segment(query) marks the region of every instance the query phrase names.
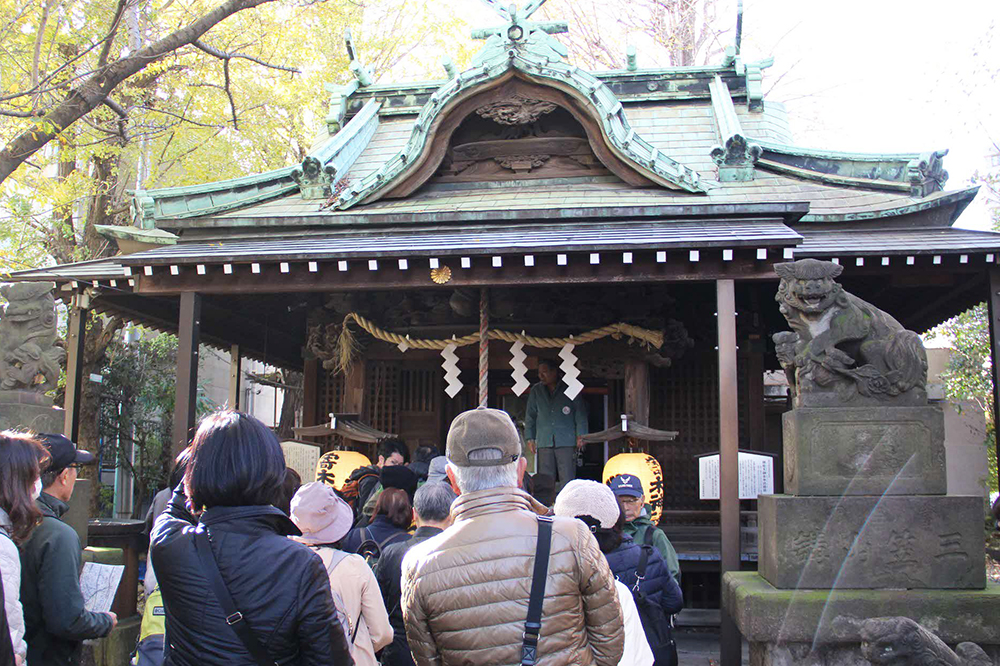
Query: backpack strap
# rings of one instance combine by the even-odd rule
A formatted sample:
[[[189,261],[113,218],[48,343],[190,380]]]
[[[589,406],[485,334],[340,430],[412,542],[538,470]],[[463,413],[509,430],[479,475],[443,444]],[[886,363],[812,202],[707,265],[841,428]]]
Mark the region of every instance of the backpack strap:
[[[532,582],[523,638],[521,666],[534,666],[537,662],[538,657],[537,650],[541,627],[541,620],[551,544],[553,518],[549,516],[537,516],[538,534]]]
[[[650,544],[651,540],[650,534],[651,530],[648,527],[644,534],[642,546],[640,545],[641,552],[638,564],[636,570],[636,582],[632,589],[633,592],[638,592],[641,583],[645,578],[648,560],[652,547]]]
[[[381,542],[378,545],[381,553],[386,546],[405,540],[406,539],[398,539],[398,537],[404,536],[408,537],[412,536],[406,532],[393,534],[387,537]]]
[[[194,539],[202,570],[223,610],[228,615],[225,620],[259,666],[277,666],[277,662],[269,656],[267,652],[257,639],[246,622],[242,613],[238,611],[226,586],[219,569],[217,561],[211,550],[207,528],[204,524],[199,524],[196,529]]]
[[[339,549],[334,548],[330,563],[326,568],[329,577],[336,567],[347,558],[349,554]],[[363,606],[357,620],[353,625],[353,630],[350,637],[350,645],[353,647],[363,614]]]
[[[333,571],[349,554],[337,548],[331,548],[332,551],[331,560],[326,568],[328,575],[332,575]]]

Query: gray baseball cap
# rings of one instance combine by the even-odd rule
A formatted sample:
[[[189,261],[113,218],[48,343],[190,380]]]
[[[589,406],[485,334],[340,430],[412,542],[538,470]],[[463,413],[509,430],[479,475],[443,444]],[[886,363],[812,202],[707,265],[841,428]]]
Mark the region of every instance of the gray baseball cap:
[[[479,407],[459,414],[452,423],[447,436],[446,445],[446,454],[448,461],[459,467],[480,467],[505,465],[517,461],[521,454],[521,442],[516,427],[508,414],[500,410]],[[485,458],[470,459],[470,454],[477,451],[492,451],[495,455],[489,455]]]

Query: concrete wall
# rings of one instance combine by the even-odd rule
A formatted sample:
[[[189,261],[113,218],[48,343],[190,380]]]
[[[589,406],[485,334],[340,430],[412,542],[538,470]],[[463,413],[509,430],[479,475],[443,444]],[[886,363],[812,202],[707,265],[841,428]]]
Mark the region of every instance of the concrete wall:
[[[977,495],[988,496],[987,480],[988,476],[985,415],[974,401],[964,401],[953,403],[945,400],[944,384],[940,377],[947,367],[951,352],[949,348],[928,348],[928,394],[931,399],[938,400],[943,407],[945,419],[945,440],[948,492],[955,495]]]

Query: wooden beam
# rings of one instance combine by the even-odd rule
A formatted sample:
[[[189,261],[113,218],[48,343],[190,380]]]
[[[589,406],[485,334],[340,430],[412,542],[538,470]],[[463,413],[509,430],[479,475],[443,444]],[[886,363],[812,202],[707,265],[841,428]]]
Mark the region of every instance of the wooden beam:
[[[241,409],[240,399],[241,391],[242,359],[239,345],[233,344],[230,350],[230,375],[229,380],[228,403],[229,408],[237,411]]]
[[[202,297],[199,293],[189,292],[181,295],[179,317],[176,386],[173,428],[173,458],[189,445],[191,430],[195,427],[196,411]]]
[[[920,321],[925,317],[931,315],[940,309],[942,305],[952,302],[960,298],[963,294],[972,289],[981,289],[980,278],[971,276],[959,282],[958,286],[939,297],[931,301],[915,312],[904,314],[898,318],[904,326],[911,327],[910,322]]]
[[[293,330],[277,330],[277,325],[266,329],[260,320],[229,309],[217,310],[212,303],[203,304],[203,318],[200,335],[202,342],[226,350],[233,344],[239,344],[243,358],[267,359],[268,364],[290,369],[298,369],[301,364],[301,350],[302,340]],[[143,295],[103,293],[94,302],[94,309],[99,312],[118,314],[129,320],[138,322],[150,327],[173,333],[178,332],[179,308],[177,296],[151,297]]]
[[[347,262],[347,270],[340,271],[336,262],[323,262],[316,273],[306,271],[304,263],[297,263],[289,274],[281,273],[278,264],[261,263],[259,273],[253,273],[247,265],[240,265],[233,275],[224,274],[221,264],[208,266],[205,276],[187,270],[174,277],[161,268],[151,276],[139,275],[136,290],[143,295],[172,294],[194,291],[204,294],[234,294],[381,290],[409,288],[453,290],[457,287],[568,285],[708,281],[716,279],[777,280],[770,261],[757,261],[751,250],[740,250],[732,261],[722,261],[722,250],[702,249],[700,262],[689,262],[686,250],[668,252],[668,261],[659,263],[652,252],[633,252],[633,263],[605,262],[590,264],[586,255],[571,255],[566,265],[559,265],[557,255],[534,255],[534,266],[524,266],[519,255],[514,255],[499,268],[494,268],[490,257],[475,257],[468,269],[460,268],[460,257],[441,258],[439,263],[452,269],[451,279],[445,284],[437,284],[431,279],[427,261],[412,259],[407,270],[401,270],[393,263],[374,271],[369,271],[367,261],[353,260]]]
[[[747,413],[748,419],[747,430],[749,448],[756,450],[764,450],[765,417],[764,390],[764,359],[765,345],[759,334],[753,334],[744,342],[747,352],[745,356],[747,388],[745,394],[747,402]]]
[[[993,412],[995,425],[1000,414],[1000,318],[1000,278],[1000,267],[993,265],[988,269],[989,296],[987,299],[989,319],[990,345],[990,350],[992,365],[993,395]],[[1000,455],[1000,437],[996,437],[996,450]]]
[[[734,281],[729,279],[716,281],[719,378],[720,499],[721,563],[721,574],[730,571],[738,571],[740,566],[740,522],[738,484],[738,397],[735,288]],[[724,613],[723,617],[720,650],[721,666],[739,666],[741,659],[741,641],[739,632],[733,620]]]
[[[84,349],[86,333],[86,326],[89,310],[79,305],[87,299],[78,293],[74,298],[68,314],[68,328],[66,342],[67,357],[66,368],[66,379],[64,403],[64,435],[72,441],[77,443],[80,427],[80,412],[84,379],[83,372]]]

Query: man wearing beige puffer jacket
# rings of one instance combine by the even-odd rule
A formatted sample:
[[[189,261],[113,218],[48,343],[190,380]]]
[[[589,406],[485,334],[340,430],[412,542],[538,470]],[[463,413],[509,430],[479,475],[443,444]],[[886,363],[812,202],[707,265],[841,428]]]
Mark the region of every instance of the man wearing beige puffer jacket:
[[[526,466],[516,428],[506,412],[481,408],[458,415],[447,436],[448,477],[459,496],[452,506],[453,526],[410,550],[403,562],[403,610],[408,642],[418,666],[520,665],[538,531],[537,517],[547,510],[517,487]],[[538,651],[538,666],[616,666],[622,656],[624,640],[622,615],[609,566],[587,526],[574,518],[554,517]]]

